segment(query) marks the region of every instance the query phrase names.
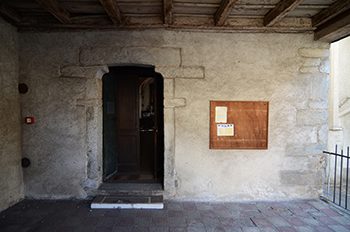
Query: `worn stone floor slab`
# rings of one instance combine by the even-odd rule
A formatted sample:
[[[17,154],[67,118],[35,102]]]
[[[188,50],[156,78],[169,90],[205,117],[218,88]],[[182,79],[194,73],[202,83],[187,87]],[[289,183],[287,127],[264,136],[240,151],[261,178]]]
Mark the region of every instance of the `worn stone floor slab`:
[[[297,231],[301,232],[318,231],[350,231],[350,216],[347,214],[332,207],[328,204],[319,200],[279,202],[227,203],[192,202],[179,202],[171,201],[165,202],[165,210],[90,210],[90,201],[44,201],[24,200],[0,214],[0,232],[37,232],[41,231],[50,232],[62,231],[67,232],[113,231],[122,232],[140,231],[145,232],[157,231],[164,232],[196,231],[201,232],[228,231],[251,232],[259,231],[269,232],[278,231],[282,232]]]

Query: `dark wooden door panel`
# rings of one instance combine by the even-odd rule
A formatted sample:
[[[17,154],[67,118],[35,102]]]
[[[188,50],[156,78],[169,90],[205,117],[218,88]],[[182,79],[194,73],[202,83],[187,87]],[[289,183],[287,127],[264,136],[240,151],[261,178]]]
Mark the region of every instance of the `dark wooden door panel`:
[[[116,90],[117,96],[116,106],[117,110],[117,136],[118,164],[118,173],[129,173],[136,174],[140,172],[139,137],[139,124],[138,120],[139,116],[138,97],[138,76],[122,75],[117,78]]]

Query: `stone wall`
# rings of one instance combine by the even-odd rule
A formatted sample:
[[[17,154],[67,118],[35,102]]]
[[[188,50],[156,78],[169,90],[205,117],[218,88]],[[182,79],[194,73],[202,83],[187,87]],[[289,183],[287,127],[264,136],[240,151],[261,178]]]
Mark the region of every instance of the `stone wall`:
[[[23,180],[21,164],[21,134],[20,111],[20,103],[18,89],[18,47],[17,30],[5,22],[0,17],[0,100],[0,181],[0,212],[23,198]]]
[[[142,64],[153,65],[164,76],[165,158],[165,192],[167,198],[190,200],[268,200],[317,197],[321,189],[323,166],[322,150],[327,142],[328,44],[313,41],[312,34],[245,34],[182,32],[162,30],[142,31],[51,33],[21,33],[20,45],[21,80],[30,86],[31,92],[22,98],[24,114],[34,114],[37,118],[37,124],[24,128],[23,146],[26,156],[31,158],[33,165],[25,171],[26,196],[36,198],[83,198],[93,193],[101,182],[102,170],[102,133],[101,78],[110,65],[131,64]],[[209,150],[209,104],[210,100],[270,101],[269,124],[269,142],[267,150]]]

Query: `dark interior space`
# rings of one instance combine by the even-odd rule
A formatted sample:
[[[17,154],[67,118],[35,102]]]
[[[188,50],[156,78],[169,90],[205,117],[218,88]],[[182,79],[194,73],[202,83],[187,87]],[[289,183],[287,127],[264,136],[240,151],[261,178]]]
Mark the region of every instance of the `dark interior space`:
[[[126,66],[118,66],[116,67],[110,67],[110,72],[103,77],[103,174],[105,182],[148,183],[158,182],[163,183],[164,142],[163,103],[163,79],[161,75],[155,72],[154,67]]]

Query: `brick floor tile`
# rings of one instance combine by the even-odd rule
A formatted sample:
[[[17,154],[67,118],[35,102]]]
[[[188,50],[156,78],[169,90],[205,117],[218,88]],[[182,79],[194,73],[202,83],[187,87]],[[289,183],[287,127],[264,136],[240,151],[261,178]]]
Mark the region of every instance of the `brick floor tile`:
[[[261,227],[263,228],[259,228],[261,232],[277,232],[277,229],[273,227]]]
[[[190,211],[197,210],[196,204],[192,202],[184,202],[183,201],[182,206],[185,211]]]
[[[295,216],[292,216],[288,217],[284,217],[285,220],[290,224],[294,226],[303,226],[308,225],[304,222],[306,221],[303,221],[301,217]]]
[[[142,226],[151,226],[152,224],[152,219],[153,218],[149,217],[140,216],[136,218],[135,219],[134,221],[135,225]]]
[[[258,211],[258,209],[256,205],[257,204],[251,203],[239,203],[238,205],[240,209],[240,210],[247,211]]]
[[[110,226],[109,224],[109,226],[105,225],[99,225],[95,227],[95,232],[102,232],[113,231],[114,226]]]
[[[256,227],[242,227],[242,231],[245,232],[260,232],[260,229]]]
[[[267,218],[274,226],[279,227],[283,227],[290,226],[290,225],[286,220],[279,216],[272,216],[274,217],[269,217]]]
[[[206,230],[204,231],[209,232],[226,232],[226,231],[225,227],[221,226],[216,226],[214,227],[210,226],[206,226]]]
[[[328,216],[333,217],[342,216],[342,214],[341,214],[335,210],[328,208],[324,208],[326,209],[322,209],[320,210]]]
[[[347,228],[341,225],[329,225],[330,228],[336,232],[349,232],[350,230],[350,229]]]
[[[278,227],[277,230],[280,232],[296,232],[297,231],[294,227],[290,226],[280,226],[282,227]]]
[[[257,225],[259,228],[264,227],[273,227],[273,225],[270,221],[265,218],[252,218],[252,219],[256,226]]]
[[[320,232],[332,232],[334,231],[327,226],[316,226],[314,227],[315,231]]]
[[[180,202],[174,201],[166,202],[166,209],[162,210],[89,210],[89,202],[85,201],[29,201],[25,200],[0,213],[0,231],[38,232],[43,231],[88,232],[97,231],[101,232],[120,231],[198,231],[202,232],[211,231],[260,231],[264,232],[287,231],[312,231],[323,232],[334,231],[339,232],[350,231],[350,216],[320,201],[263,202],[253,203],[236,203]]]
[[[323,225],[323,223],[314,218],[302,218],[302,219],[306,224],[315,226],[319,226]]]
[[[186,218],[184,217],[170,217],[172,218],[168,218],[167,221],[169,226],[180,227],[186,225]]]
[[[170,227],[169,230],[169,232],[185,232],[188,230],[184,227]]]
[[[341,216],[335,216],[337,217],[333,217],[331,218],[339,223],[339,224],[344,225],[350,225],[350,221],[347,217]]]
[[[198,210],[209,211],[213,209],[212,204],[205,202],[196,202],[196,207]]]

